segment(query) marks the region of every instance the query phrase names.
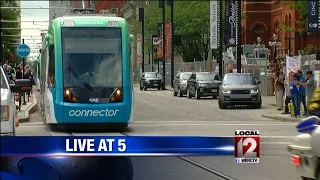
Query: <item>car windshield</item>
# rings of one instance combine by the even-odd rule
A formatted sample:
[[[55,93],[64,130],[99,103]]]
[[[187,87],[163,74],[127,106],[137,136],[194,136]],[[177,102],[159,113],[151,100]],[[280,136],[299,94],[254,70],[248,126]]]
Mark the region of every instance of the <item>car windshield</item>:
[[[257,84],[254,77],[252,75],[246,74],[226,74],[225,78],[223,80],[223,84],[226,85],[255,85]]]
[[[216,74],[215,76],[215,74],[208,73],[200,74],[201,73],[197,74],[197,80],[200,81],[213,81],[218,79],[215,79]]]
[[[8,89],[8,86],[6,82],[6,78],[4,73],[1,68],[0,75],[0,88],[4,89]]]
[[[188,80],[190,77],[192,73],[184,73],[180,74],[180,80]]]
[[[162,77],[161,74],[157,73],[146,73],[145,76],[147,78],[161,78]]]

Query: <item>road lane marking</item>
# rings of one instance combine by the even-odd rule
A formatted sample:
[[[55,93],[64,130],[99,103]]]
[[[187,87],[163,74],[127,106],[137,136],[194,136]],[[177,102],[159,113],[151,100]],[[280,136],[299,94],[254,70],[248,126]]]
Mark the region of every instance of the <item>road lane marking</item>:
[[[153,123],[157,122],[166,123],[194,123],[194,121],[161,121],[163,120],[159,121],[142,121],[138,120],[133,123],[133,124],[136,123]],[[244,122],[251,122],[249,121],[197,121],[197,123],[205,123],[212,122],[212,124],[215,123],[232,123],[230,124],[234,123],[236,124]],[[270,123],[269,122],[265,123],[262,124],[273,124],[278,125],[285,124],[292,125],[296,125],[296,123],[288,122],[274,122]],[[256,123],[255,121],[254,123]]]
[[[270,144],[271,145],[275,144],[282,145],[289,145],[293,143],[291,142],[265,142],[261,141],[260,144],[264,144],[269,145]]]
[[[165,126],[292,126],[294,125],[282,124],[167,124],[156,123],[152,124],[131,124],[130,126],[140,127],[138,126],[144,127],[144,126],[148,127]]]

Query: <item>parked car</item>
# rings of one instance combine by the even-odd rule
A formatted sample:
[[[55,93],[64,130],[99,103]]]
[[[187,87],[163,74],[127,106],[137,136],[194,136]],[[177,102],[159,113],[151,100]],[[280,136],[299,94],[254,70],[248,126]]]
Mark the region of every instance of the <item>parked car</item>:
[[[187,82],[190,77],[192,74],[192,72],[178,72],[175,76],[173,83],[173,95],[175,96],[180,95],[178,96],[182,97],[187,94]]]
[[[198,73],[193,73],[190,77],[187,82],[187,96],[188,98],[197,97],[195,98],[199,99],[202,97],[207,97],[211,96],[215,99],[219,94],[218,95],[219,90],[219,86],[221,82],[221,80],[220,76],[214,73],[210,72],[196,72]]]
[[[13,93],[17,92],[21,92],[22,88],[27,89],[32,87],[31,82],[29,79],[22,79],[16,80],[16,84],[10,84],[9,81],[8,77],[2,67],[1,65],[0,67],[0,91],[1,103],[0,108],[1,106],[0,112],[1,116],[0,120],[1,124],[0,123],[1,129],[1,136],[14,136],[15,134],[15,123],[14,125],[15,109],[16,107]]]
[[[261,94],[260,93],[258,85],[261,82],[256,80],[252,74],[248,73],[230,73],[225,75],[220,86],[218,104],[220,109],[225,109],[229,106],[236,105],[250,105],[254,107],[255,108],[260,109],[262,104]]]
[[[140,90],[147,90],[149,88],[157,88],[158,90],[165,89],[164,79],[163,78],[161,74],[156,72],[144,72],[141,77],[140,80]]]

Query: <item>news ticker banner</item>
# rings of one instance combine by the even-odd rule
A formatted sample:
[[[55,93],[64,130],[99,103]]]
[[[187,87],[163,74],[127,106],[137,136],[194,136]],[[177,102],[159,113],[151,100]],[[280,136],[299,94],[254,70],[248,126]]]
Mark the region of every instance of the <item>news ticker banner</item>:
[[[0,150],[1,156],[80,156],[130,156],[170,156],[193,155],[234,155],[234,138],[230,137],[167,137],[169,136],[163,137],[142,137],[138,136],[132,137],[105,137],[101,136],[97,137],[33,137],[16,136],[18,137],[1,137],[0,142],[1,143]]]

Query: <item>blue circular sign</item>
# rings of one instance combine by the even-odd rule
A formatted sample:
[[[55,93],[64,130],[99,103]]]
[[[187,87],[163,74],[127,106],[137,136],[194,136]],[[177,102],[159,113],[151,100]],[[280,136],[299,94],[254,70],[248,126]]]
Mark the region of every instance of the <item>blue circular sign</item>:
[[[29,56],[30,52],[30,47],[28,45],[24,44],[20,44],[17,48],[17,54],[21,57],[25,57]]]

